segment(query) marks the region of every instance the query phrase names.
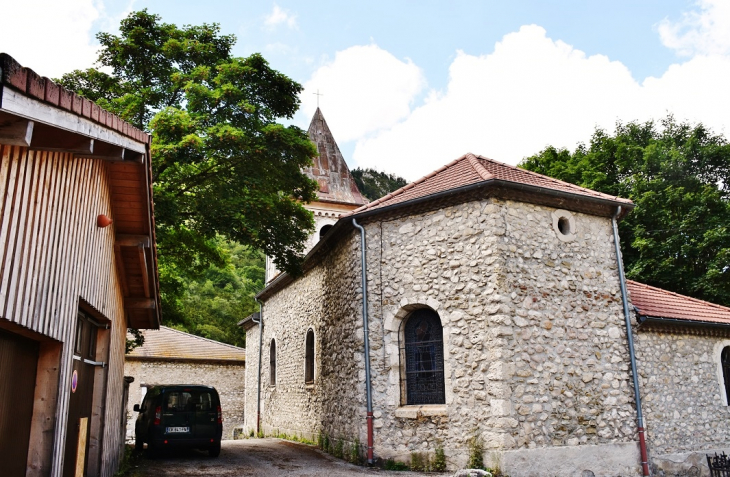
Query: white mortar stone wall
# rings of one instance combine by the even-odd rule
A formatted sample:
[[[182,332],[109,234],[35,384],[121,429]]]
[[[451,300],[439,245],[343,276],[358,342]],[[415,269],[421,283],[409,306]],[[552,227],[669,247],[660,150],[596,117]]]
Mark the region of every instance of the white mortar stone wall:
[[[380,384],[387,392],[375,394],[384,427],[375,435],[382,452],[405,458],[413,450],[433,450],[437,442],[443,442],[447,455],[458,467],[466,462],[468,439],[478,432],[489,452],[519,449],[544,449],[586,445],[586,452],[605,453],[608,448],[621,454],[622,469],[590,468],[597,476],[635,470],[638,461],[635,446],[635,418],[621,301],[610,219],[574,213],[575,235],[572,241],[559,240],[553,228],[552,209],[513,201],[491,200],[471,203],[384,223],[382,267],[386,351],[382,359]],[[408,311],[418,305],[428,305],[441,315],[445,336],[446,410],[417,420],[396,417],[401,406],[398,343],[400,326]],[[529,469],[507,469],[511,475],[530,475]],[[535,463],[547,473],[549,458]],[[505,467],[511,458],[506,453],[502,459]],[[603,444],[609,447],[601,449],[586,444]]]
[[[553,226],[555,209],[517,202],[488,199],[391,220],[365,223],[367,234],[369,316],[376,456],[409,461],[411,451],[432,451],[443,445],[451,468],[463,467],[468,457],[468,440],[477,433],[485,442],[487,460],[499,461],[509,475],[568,475],[588,469],[598,476],[638,473],[634,406],[618,277],[610,219],[574,213],[570,217],[575,228],[569,240],[559,238]],[[325,432],[332,437],[365,441],[364,364],[362,349],[359,234],[352,235],[338,244],[321,263],[266,301],[263,381],[268,386],[268,344],[271,336],[277,336],[279,381],[276,390],[266,389],[264,425],[287,433]],[[405,406],[401,396],[400,332],[410,310],[428,306],[440,314],[444,330],[446,404],[441,406]],[[314,327],[317,343],[317,374],[314,390],[304,388],[304,340],[308,326]],[[567,471],[564,456],[575,454],[578,448],[583,468]],[[247,343],[259,343],[256,327],[248,332]],[[250,379],[246,398],[256,399]]]
[[[133,405],[141,404],[145,391],[142,385],[167,384],[196,384],[216,387],[221,401],[223,421],[223,439],[233,439],[234,428],[244,425],[245,377],[245,363],[205,363],[125,359],[124,376],[133,376],[135,381],[130,384],[127,414],[127,440],[133,440],[135,422],[138,414],[133,411]]]
[[[361,297],[359,287],[359,260],[354,261],[349,257],[358,256],[355,237],[351,236],[339,242],[336,249],[331,251],[325,261],[288,286],[285,292],[277,294],[265,302],[262,365],[262,407],[261,428],[267,435],[279,433],[294,434],[313,439],[321,432],[335,439],[343,439],[349,442],[361,437],[360,423],[365,421],[362,329],[360,309]],[[250,367],[247,376],[247,429],[256,429],[256,367]],[[315,333],[315,377],[313,385],[304,383],[305,347],[306,332],[311,328]],[[247,332],[248,356],[258,356],[259,329],[255,326]],[[277,341],[276,386],[270,385],[270,344],[273,337]]]
[[[730,453],[730,429],[727,424],[730,417],[730,409],[727,405],[720,362],[720,355],[723,348],[730,345],[730,339],[716,336],[687,334],[640,330],[635,336],[635,342],[643,407],[647,430],[647,440],[651,459],[658,468],[672,475],[676,472],[687,471],[693,467],[706,468],[705,454],[724,451]]]

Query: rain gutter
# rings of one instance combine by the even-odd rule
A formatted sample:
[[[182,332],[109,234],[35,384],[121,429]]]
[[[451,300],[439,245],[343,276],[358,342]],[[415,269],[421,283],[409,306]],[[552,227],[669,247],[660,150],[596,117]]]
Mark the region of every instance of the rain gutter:
[[[619,278],[627,336],[631,367],[633,380],[634,394],[637,411],[637,426],[639,441],[642,471],[642,475],[646,477],[650,476],[644,424],[636,360],[634,346],[627,292],[619,241],[617,219],[621,213],[621,206],[618,206],[612,220],[613,235],[618,267]]]

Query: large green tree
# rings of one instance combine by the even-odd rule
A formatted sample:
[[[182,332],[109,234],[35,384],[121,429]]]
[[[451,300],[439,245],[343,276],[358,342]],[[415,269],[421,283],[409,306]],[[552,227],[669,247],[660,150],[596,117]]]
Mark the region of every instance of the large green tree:
[[[273,70],[259,53],[243,58],[232,57],[230,51],[236,40],[233,35],[220,35],[218,24],[180,27],[160,21],[160,17],[144,10],[132,13],[121,22],[119,36],[101,32],[97,35],[101,48],[96,67],[63,75],[59,82],[152,134],[153,180],[163,313],[168,322],[182,322],[183,295],[191,279],[202,279],[210,265],[223,266],[226,260],[218,238],[234,241],[272,256],[279,269],[298,274],[305,241],[314,226],[312,216],[301,204],[315,198],[316,184],[301,172],[317,152],[301,128],[279,125],[278,120],[292,117],[299,105],[300,84]]]
[[[714,133],[702,125],[678,121],[670,116],[660,121],[618,123],[613,134],[597,128],[588,146],[581,145],[574,152],[550,147],[522,161],[520,167],[609,194],[630,198],[637,206],[620,224],[622,252],[628,277],[676,292],[730,306],[730,146],[723,136]]]

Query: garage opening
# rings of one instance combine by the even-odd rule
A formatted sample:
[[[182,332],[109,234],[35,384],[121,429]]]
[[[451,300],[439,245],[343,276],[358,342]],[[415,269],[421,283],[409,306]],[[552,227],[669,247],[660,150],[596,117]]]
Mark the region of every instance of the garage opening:
[[[25,476],[33,411],[34,395],[39,349],[40,343],[0,329],[0,404],[0,461],[2,465],[2,474],[8,477]]]

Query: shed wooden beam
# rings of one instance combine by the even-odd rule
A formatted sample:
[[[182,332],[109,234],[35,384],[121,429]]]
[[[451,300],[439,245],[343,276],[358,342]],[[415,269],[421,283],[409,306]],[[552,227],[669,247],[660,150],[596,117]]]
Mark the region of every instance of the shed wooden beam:
[[[0,143],[18,146],[29,147],[31,144],[34,126],[34,122],[23,118],[17,118],[6,115],[0,118]]]
[[[41,124],[37,124],[34,129],[34,133],[30,146],[32,149],[75,153],[79,155],[91,155],[94,151],[94,140],[84,136],[55,128]]]
[[[146,298],[150,298],[149,275],[147,264],[145,249],[144,244],[138,244],[138,252],[139,256],[140,266],[142,273],[142,277],[144,293]]]
[[[124,298],[129,296],[129,288],[127,283],[126,272],[124,264],[122,257],[120,246],[116,243],[114,247],[115,253],[115,258],[119,274],[119,278],[122,288]]]
[[[155,300],[150,298],[141,298],[131,297],[129,298],[125,298],[124,305],[126,309],[155,309],[156,305]]]
[[[79,155],[84,157],[100,159],[112,161],[123,161],[124,159],[125,148],[104,142],[96,141],[93,152],[90,154]]]
[[[151,241],[149,236],[144,235],[116,234],[115,244],[116,246],[125,247],[135,247],[142,246],[146,248],[150,248]]]

